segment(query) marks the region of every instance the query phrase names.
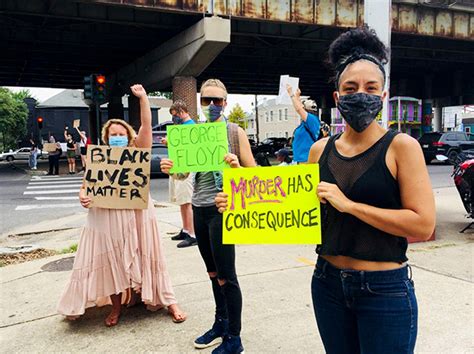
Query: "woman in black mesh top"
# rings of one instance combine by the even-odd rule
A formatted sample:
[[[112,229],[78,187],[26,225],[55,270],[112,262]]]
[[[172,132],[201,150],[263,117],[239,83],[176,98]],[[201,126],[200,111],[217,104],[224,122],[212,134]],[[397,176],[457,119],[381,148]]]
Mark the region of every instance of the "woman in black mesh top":
[[[316,250],[319,255],[312,281],[313,305],[320,334],[327,353],[413,353],[417,332],[417,304],[406,255],[408,236],[425,241],[432,235],[435,224],[435,205],[429,177],[420,146],[412,137],[384,129],[374,119],[381,110],[383,100],[388,99],[384,86],[386,77],[383,65],[387,60],[388,50],[369,28],[357,28],[342,34],[330,46],[329,59],[336,71],[334,99],[347,124],[344,133],[317,141],[311,148],[308,163],[319,163],[321,180],[318,190],[318,196],[322,203],[322,243]]]

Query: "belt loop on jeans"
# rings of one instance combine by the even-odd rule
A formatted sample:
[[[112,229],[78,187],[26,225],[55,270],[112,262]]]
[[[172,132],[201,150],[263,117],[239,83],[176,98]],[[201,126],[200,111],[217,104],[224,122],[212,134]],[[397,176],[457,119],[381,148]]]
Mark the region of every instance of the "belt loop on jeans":
[[[412,267],[408,264],[407,263],[407,268],[409,272],[408,273],[408,279],[411,280],[412,280]]]
[[[361,271],[359,272],[360,276],[360,289],[363,290],[364,290],[365,286],[365,272],[363,271]]]
[[[323,268],[322,266],[322,271],[323,275],[326,275],[326,268],[329,262],[325,260],[324,259]]]

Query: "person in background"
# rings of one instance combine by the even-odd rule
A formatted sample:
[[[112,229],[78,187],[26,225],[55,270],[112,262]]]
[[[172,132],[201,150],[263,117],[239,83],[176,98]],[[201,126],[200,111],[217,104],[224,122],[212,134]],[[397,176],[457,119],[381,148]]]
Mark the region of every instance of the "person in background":
[[[293,160],[297,163],[306,163],[308,159],[309,151],[313,143],[318,140],[320,127],[320,121],[317,115],[317,106],[315,101],[308,99],[301,102],[301,92],[299,87],[294,94],[291,85],[287,85],[287,91],[292,101],[294,108],[301,119],[299,126],[295,130],[293,134],[292,144],[293,152]]]
[[[85,171],[86,164],[87,146],[87,135],[85,131],[80,131],[79,127],[76,127],[76,129],[80,137],[80,141],[79,143],[81,159],[82,166],[81,171]]]
[[[37,168],[37,163],[38,147],[36,143],[35,143],[33,139],[30,139],[31,147],[29,159],[29,166],[32,170],[36,170]]]
[[[193,185],[193,177],[191,174],[187,175],[179,174],[171,174],[169,180],[169,194],[170,202],[174,203],[180,206],[180,210],[183,227],[179,233],[171,238],[172,240],[181,241],[177,245],[178,248],[183,248],[195,245],[197,245],[197,242],[194,231],[192,203]],[[175,125],[183,125],[196,124],[189,114],[188,108],[185,102],[181,100],[176,100],[169,109],[169,111],[172,116],[172,120]],[[164,137],[161,142],[167,146],[167,141]]]
[[[330,127],[327,123],[323,122],[321,122],[321,124],[319,136],[318,140],[323,139],[329,136],[330,136]]]
[[[77,146],[73,139],[73,138],[72,134],[68,131],[68,127],[66,127],[64,132],[64,136],[66,140],[67,148],[67,157],[69,169],[69,174],[75,174],[75,162]]]
[[[56,149],[54,151],[48,152],[49,171],[47,175],[53,175],[53,171],[55,176],[59,174],[59,160],[62,153],[62,149],[60,144],[55,140],[54,136],[50,135],[49,139],[49,143],[55,144],[56,145]]]
[[[278,162],[281,162],[277,165],[280,166],[287,166],[292,164],[292,161],[290,157],[289,156],[289,152],[288,150],[283,148],[283,149],[278,150],[275,154],[276,157]]]

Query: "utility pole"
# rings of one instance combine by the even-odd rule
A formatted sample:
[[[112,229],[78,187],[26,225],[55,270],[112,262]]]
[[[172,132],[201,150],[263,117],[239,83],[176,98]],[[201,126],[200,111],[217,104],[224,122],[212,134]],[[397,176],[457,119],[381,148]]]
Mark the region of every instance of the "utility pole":
[[[372,29],[374,29],[380,40],[391,50],[391,16],[390,16],[392,0],[387,0],[383,1],[377,0],[364,0],[364,22]],[[391,95],[388,95],[383,104],[382,115],[382,125],[384,128],[388,128],[388,101]],[[389,94],[390,82],[390,56],[389,61],[384,65],[386,77],[384,90]]]
[[[259,142],[259,128],[258,111],[258,96],[259,95],[255,94],[255,112],[256,130],[256,143],[258,146]]]

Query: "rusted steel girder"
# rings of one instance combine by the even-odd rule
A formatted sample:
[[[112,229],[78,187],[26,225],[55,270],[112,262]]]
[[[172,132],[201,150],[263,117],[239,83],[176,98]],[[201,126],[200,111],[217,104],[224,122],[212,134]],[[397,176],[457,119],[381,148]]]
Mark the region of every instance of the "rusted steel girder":
[[[161,11],[172,11],[188,13],[199,13],[259,20],[309,24],[342,27],[353,27],[362,25],[364,18],[364,4],[362,0],[224,0],[88,0],[92,2],[120,5],[144,7]],[[392,0],[392,31],[396,32],[470,40],[474,40],[474,9],[468,5],[452,6],[437,6],[434,1],[428,2],[420,0]],[[463,4],[462,0],[457,2]]]

